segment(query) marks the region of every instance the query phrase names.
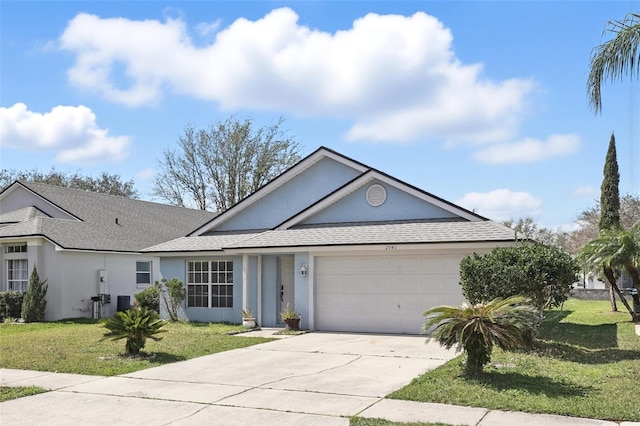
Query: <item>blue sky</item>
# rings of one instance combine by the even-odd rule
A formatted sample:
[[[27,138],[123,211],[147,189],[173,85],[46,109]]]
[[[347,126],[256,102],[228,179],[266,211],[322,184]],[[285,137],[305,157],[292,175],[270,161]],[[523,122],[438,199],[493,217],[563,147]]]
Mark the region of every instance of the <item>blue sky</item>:
[[[640,11],[640,1],[291,1],[171,1],[1,1],[0,6],[0,160],[2,168],[56,170],[94,174],[106,171],[134,180],[144,199],[151,199],[149,189],[163,151],[171,148],[187,124],[203,127],[230,116],[251,117],[259,127],[283,117],[289,133],[301,143],[305,155],[324,145],[432,193],[497,220],[530,216],[545,227],[571,226],[579,212],[594,205],[599,196],[603,162],[611,132],[615,132],[621,177],[620,194],[640,193],[640,81],[628,79],[603,85],[603,113],[595,116],[588,106],[585,88],[591,49],[609,38],[602,33],[607,21]]]

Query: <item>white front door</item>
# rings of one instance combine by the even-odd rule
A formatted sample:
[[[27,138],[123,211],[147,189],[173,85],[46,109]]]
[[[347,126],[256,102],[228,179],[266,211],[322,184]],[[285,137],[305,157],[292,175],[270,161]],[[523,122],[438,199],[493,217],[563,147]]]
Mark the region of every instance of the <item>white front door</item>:
[[[294,256],[282,256],[280,259],[280,267],[279,271],[280,281],[280,312],[288,306],[292,309],[295,309],[294,302]],[[280,318],[278,322],[281,322]]]

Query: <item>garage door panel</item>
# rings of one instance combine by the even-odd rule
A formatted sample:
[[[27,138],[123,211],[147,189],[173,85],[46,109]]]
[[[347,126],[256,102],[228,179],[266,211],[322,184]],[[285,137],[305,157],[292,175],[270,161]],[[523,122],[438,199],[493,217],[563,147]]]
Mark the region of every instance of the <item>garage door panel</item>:
[[[459,283],[459,262],[462,256],[427,255],[396,256],[368,256],[318,257],[316,265],[316,327],[321,330],[404,333],[419,334],[424,319],[421,314],[431,307],[444,304],[457,305],[463,300]]]

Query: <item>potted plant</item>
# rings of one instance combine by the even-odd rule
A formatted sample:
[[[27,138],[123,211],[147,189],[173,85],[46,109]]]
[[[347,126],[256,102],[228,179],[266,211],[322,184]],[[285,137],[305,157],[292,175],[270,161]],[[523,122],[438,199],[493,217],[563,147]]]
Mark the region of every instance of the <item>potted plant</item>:
[[[241,311],[242,319],[242,323],[244,327],[244,328],[249,329],[255,328],[257,324],[256,321],[253,311],[248,309],[244,309]]]
[[[285,324],[285,330],[299,330],[300,314],[298,313],[287,304],[286,308],[280,312],[280,316],[282,320]]]

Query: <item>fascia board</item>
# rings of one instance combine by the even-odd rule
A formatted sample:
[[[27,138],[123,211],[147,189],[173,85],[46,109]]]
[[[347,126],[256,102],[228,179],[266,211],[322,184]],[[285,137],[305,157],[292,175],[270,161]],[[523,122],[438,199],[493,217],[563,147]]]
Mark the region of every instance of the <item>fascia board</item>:
[[[278,247],[250,248],[227,248],[223,249],[224,253],[229,255],[254,254],[275,254],[309,252],[309,253],[330,255],[340,253],[366,252],[369,254],[378,254],[383,253],[391,255],[391,254],[409,251],[432,251],[457,250],[492,249],[496,247],[508,247],[514,245],[514,241],[504,241],[497,240],[493,241],[461,242],[443,242],[415,244],[417,243],[401,244],[392,243],[384,244],[338,245],[316,246],[300,246]],[[391,249],[390,246],[396,247]]]

